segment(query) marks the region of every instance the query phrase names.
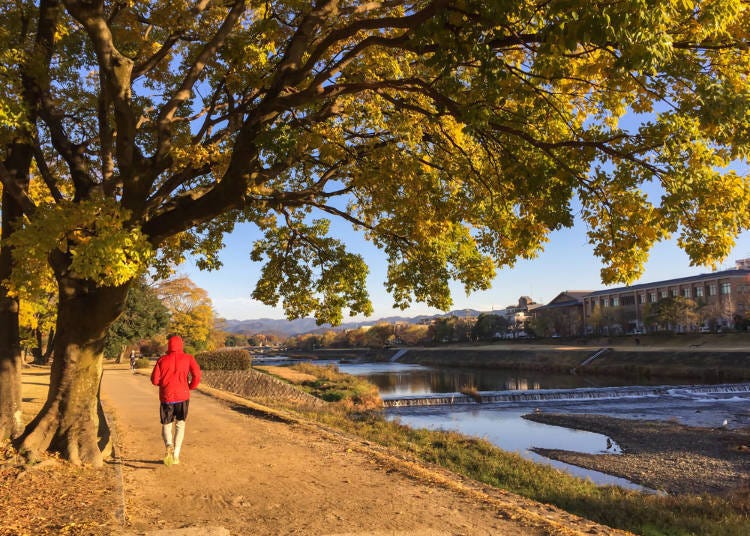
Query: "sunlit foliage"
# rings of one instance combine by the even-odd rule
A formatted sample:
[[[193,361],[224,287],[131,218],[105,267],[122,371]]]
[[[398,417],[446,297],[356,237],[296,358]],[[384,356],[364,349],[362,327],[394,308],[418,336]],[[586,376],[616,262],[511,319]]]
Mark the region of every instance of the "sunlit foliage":
[[[213,350],[215,346],[213,334],[215,317],[211,300],[206,291],[196,285],[189,277],[179,276],[158,283],[156,290],[157,295],[170,314],[167,328],[170,333],[181,336],[188,351]]]
[[[155,265],[164,276],[190,253],[204,269],[218,268],[222,236],[240,222],[253,223],[266,235],[248,250],[266,266],[252,296],[270,305],[283,305],[291,318],[314,314],[320,322],[341,323],[344,312],[358,314],[372,311],[366,291],[367,265],[330,229],[323,216],[347,221],[386,252],[389,265],[385,284],[399,307],[417,300],[442,309],[450,308],[449,280],[460,280],[467,292],[488,287],[498,268],[536,255],[554,230],[571,225],[578,214],[586,224],[606,283],[631,282],[641,274],[650,249],[656,242],[674,236],[694,263],[717,264],[730,252],[737,234],[750,226],[750,188],[746,171],[750,145],[749,8],[745,1],[642,0],[574,2],[447,0],[400,2],[200,2],[141,0],[126,2],[67,0],[6,5],[0,11],[0,77],[7,89],[0,98],[1,139],[7,143],[15,136],[34,146],[35,170],[47,191],[44,202],[12,189],[29,222],[12,241],[27,268],[35,266],[50,248],[58,250],[55,272],[117,286]],[[0,173],[6,189],[13,181]]]

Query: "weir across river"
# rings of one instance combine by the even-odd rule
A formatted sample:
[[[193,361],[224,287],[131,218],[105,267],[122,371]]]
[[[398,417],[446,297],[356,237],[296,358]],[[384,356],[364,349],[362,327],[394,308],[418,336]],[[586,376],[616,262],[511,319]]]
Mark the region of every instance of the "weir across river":
[[[384,397],[383,402],[385,407],[434,406],[441,405],[476,404],[481,398],[481,403],[524,402],[560,400],[559,401],[573,400],[660,397],[693,398],[710,395],[750,394],[750,383],[734,384],[671,386],[640,386],[563,389],[545,389],[518,391],[484,391],[469,395],[458,393],[442,393],[393,397]]]

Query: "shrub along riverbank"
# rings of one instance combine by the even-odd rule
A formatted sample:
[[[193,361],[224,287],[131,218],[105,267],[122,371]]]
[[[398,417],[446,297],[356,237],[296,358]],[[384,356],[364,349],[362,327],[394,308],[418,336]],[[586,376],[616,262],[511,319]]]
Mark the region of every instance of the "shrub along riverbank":
[[[546,466],[528,461],[517,454],[504,451],[484,440],[468,437],[457,433],[410,428],[386,419],[380,411],[370,409],[378,400],[364,393],[373,393],[361,386],[354,388],[347,375],[335,374],[331,367],[322,368],[306,365],[302,372],[317,379],[300,381],[309,392],[314,392],[314,384],[325,384],[325,392],[348,393],[323,409],[296,406],[296,410],[308,418],[386,446],[400,449],[428,463],[434,463],[478,481],[507,490],[544,503],[549,503],[591,520],[644,535],[747,535],[750,530],[750,502],[746,491],[739,490],[725,495],[693,494],[665,495],[641,493],[611,486],[601,487]]]

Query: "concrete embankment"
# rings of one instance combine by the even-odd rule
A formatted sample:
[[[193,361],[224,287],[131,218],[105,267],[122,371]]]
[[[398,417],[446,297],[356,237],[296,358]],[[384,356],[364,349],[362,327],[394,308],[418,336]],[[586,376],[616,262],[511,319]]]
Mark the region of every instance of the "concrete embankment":
[[[285,352],[285,356],[312,359],[336,359],[356,361],[389,361],[398,354],[398,362],[431,366],[509,369],[549,372],[634,377],[659,377],[682,378],[704,382],[729,382],[750,380],[750,334],[744,333],[705,336],[697,334],[674,336],[649,335],[636,338],[613,338],[560,340],[552,344],[548,341],[504,342],[482,345],[461,344],[426,347],[318,349],[306,352]]]
[[[287,350],[276,355],[298,359],[323,360],[327,359],[361,361],[388,361],[399,349],[377,348],[323,348],[310,351]],[[268,356],[276,354],[268,353]]]
[[[563,348],[536,347],[508,349],[494,349],[487,347],[479,349],[453,347],[444,349],[416,349],[408,351],[398,361],[433,366],[511,369],[598,375],[608,375],[650,377],[665,377],[695,379],[709,382],[718,381],[740,381],[750,379],[750,351],[714,349],[661,349],[651,348],[640,350],[632,347],[622,348],[584,348],[577,347]],[[598,353],[597,358],[582,366],[589,358]]]
[[[211,387],[256,400],[275,400],[282,399],[313,406],[318,406],[326,404],[321,400],[287,383],[272,376],[254,370],[240,371],[222,371],[208,370],[203,372],[203,382]]]

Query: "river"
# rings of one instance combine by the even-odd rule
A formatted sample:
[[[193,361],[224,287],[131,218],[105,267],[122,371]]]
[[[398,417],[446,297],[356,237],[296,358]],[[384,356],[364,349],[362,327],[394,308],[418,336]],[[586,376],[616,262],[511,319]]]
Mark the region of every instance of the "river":
[[[387,408],[388,417],[414,427],[451,430],[486,439],[505,450],[518,452],[523,457],[552,465],[575,475],[590,479],[598,484],[612,484],[634,488],[639,487],[626,480],[544,458],[530,451],[531,447],[564,449],[590,453],[618,453],[620,447],[603,435],[537,423],[522,419],[522,415],[536,411],[604,414],[622,418],[677,420],[686,424],[711,427],[727,426],[731,427],[750,426],[750,384],[704,387],[680,386],[678,382],[652,382],[650,386],[634,387],[629,382],[614,378],[595,378],[587,376],[529,374],[499,370],[430,367],[396,363],[369,363],[351,364],[342,363],[338,366],[342,372],[365,377],[379,388],[382,397],[386,403],[417,399],[444,398],[447,393],[463,399],[464,404],[410,405]],[[478,404],[457,393],[467,387],[473,387],[485,395],[504,400]]]

